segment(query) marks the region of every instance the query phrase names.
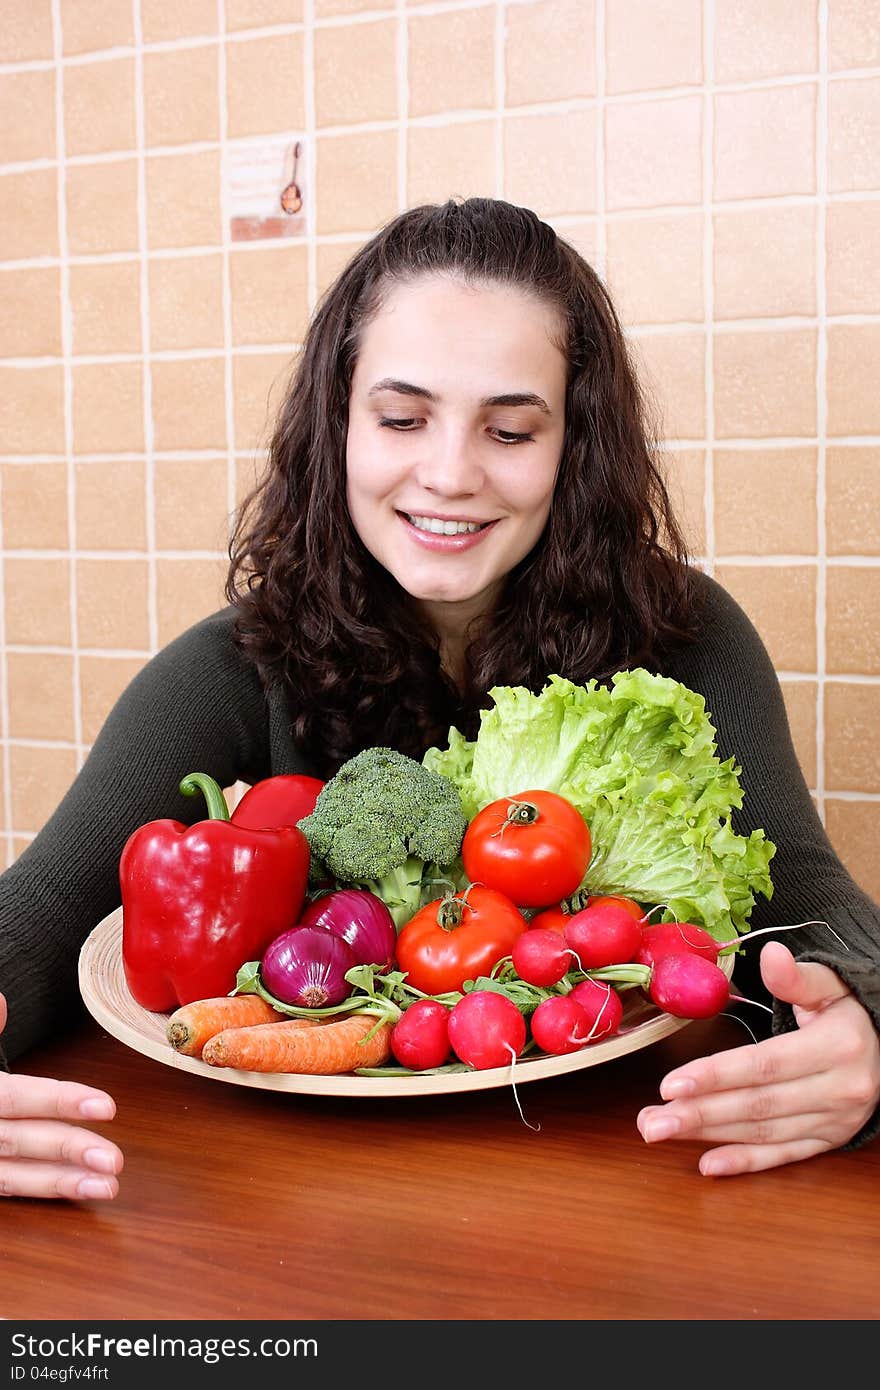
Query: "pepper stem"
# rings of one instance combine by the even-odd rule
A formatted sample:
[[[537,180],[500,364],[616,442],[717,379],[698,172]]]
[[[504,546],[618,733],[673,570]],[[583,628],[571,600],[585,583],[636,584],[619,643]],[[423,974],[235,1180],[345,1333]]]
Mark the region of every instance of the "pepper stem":
[[[218,783],[208,775],[203,773],[193,773],[186,776],[179,784],[179,790],[184,796],[191,797],[203,794],[207,805],[207,819],[230,820],[229,810],[222,790]]]

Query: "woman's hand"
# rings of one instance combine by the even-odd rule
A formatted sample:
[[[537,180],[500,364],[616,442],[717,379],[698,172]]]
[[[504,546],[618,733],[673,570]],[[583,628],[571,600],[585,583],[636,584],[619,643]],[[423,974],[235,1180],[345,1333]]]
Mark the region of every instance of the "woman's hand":
[[[702,1154],[699,1166],[703,1175],[724,1176],[761,1170],[804,1159],[845,1144],[866,1124],[880,1101],[880,1039],[869,1014],[832,970],[818,963],[798,963],[782,942],[770,942],[762,949],[760,960],[763,982],[774,997],[792,1004],[798,1029],[746,1046],[688,1063],[665,1076],[659,1090],[667,1105],[645,1107],[636,1118],[639,1129],[647,1143],[669,1138],[706,1141],[714,1146]]]
[[[107,1200],[118,1195],[117,1175],[123,1167],[123,1155],[115,1144],[78,1126],[78,1121],[112,1119],[116,1106],[108,1094],[82,1084],[0,1072],[0,1196],[36,1197]],[[5,1026],[7,1014],[5,997],[0,993],[0,1033]]]

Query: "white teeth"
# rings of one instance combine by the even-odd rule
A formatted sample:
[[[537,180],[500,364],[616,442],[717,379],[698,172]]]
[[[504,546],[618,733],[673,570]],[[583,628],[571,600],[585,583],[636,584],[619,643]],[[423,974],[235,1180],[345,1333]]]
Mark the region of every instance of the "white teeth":
[[[487,523],[478,523],[447,521],[437,518],[432,518],[405,514],[409,522],[418,529],[438,534],[452,535],[475,532],[481,529]]]

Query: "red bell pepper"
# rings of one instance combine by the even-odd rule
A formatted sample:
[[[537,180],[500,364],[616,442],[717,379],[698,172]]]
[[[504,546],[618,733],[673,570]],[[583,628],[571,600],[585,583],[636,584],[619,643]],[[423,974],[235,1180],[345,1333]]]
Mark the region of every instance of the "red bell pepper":
[[[128,987],[135,1000],[147,1010],[163,1012],[198,999],[228,994],[235,988],[237,971],[246,962],[260,958],[271,941],[299,921],[308,882],[309,848],[305,835],[294,824],[256,830],[231,822],[222,789],[210,776],[196,772],[179,783],[183,795],[205,794],[209,817],[190,826],[169,818],[148,822],[130,835],[121,853],[119,869],[123,914],[123,966]]]
[[[231,818],[234,824],[259,829],[288,824],[295,824],[313,811],[318,794],[324,786],[323,781],[307,775],[293,774],[272,776],[257,782],[246,791],[234,809]]]

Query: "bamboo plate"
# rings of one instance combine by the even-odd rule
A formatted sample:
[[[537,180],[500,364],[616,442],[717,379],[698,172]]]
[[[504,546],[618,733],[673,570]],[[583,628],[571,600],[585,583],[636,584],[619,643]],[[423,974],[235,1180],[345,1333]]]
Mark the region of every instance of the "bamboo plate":
[[[164,1064],[217,1081],[265,1089],[334,1096],[397,1097],[479,1090],[553,1077],[600,1064],[653,1044],[687,1025],[689,1020],[678,1019],[655,1008],[635,989],[624,992],[624,1026],[633,1031],[561,1056],[525,1056],[513,1066],[463,1073],[387,1077],[364,1077],[353,1074],[322,1076],[294,1074],[265,1074],[211,1066],[175,1051],[166,1040],[167,1014],[150,1012],[138,1005],[127,988],[122,959],[122,908],[117,909],[96,926],[82,947],[79,962],[79,984],[84,1003],[97,1022],[110,1034],[134,1050]],[[721,959],[726,973],[731,976],[734,954]]]

